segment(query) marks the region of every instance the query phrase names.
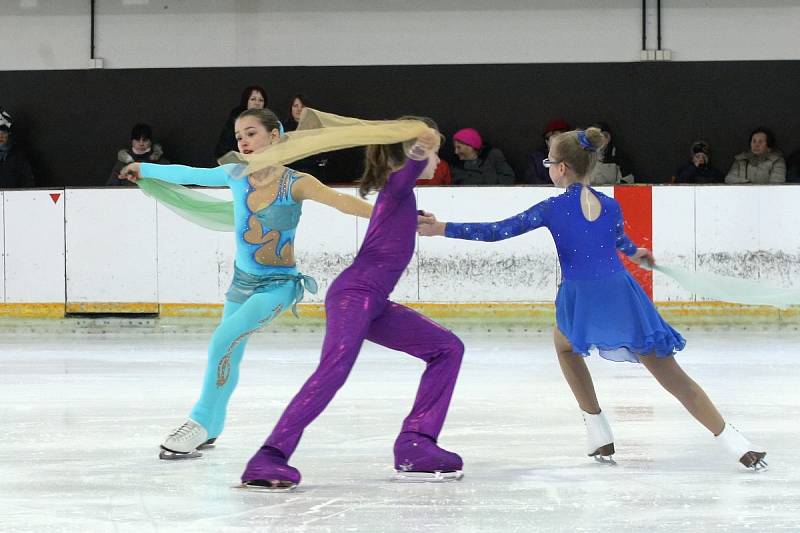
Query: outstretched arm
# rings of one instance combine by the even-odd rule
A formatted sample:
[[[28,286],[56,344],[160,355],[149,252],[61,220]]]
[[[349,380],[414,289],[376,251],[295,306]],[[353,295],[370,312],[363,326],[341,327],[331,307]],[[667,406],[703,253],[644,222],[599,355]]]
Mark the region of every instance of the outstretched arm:
[[[618,211],[616,227],[616,236],[615,245],[618,250],[628,256],[632,256],[636,253],[637,247],[625,233],[624,228],[624,223],[621,208],[618,208]]]
[[[123,168],[120,173],[119,179],[125,179],[134,182],[141,178],[153,178],[172,183],[183,185],[218,186],[226,186],[229,175],[226,168],[233,165],[228,165],[212,168],[201,168],[179,165],[161,165],[149,163],[131,163]]]
[[[429,163],[429,158],[434,156],[439,147],[441,137],[434,129],[430,128],[418,137],[407,153],[407,159],[402,167],[390,174],[383,188],[384,194],[403,194],[413,189],[417,180],[425,170]],[[435,165],[435,161],[430,164]]]
[[[419,234],[425,236],[441,235],[451,238],[489,242],[493,242],[506,239],[526,233],[544,225],[543,214],[545,210],[544,202],[532,206],[527,210],[514,216],[497,222],[475,223],[447,223],[435,221],[434,217],[428,213],[424,213],[418,228]],[[434,221],[428,222],[422,219],[426,219],[429,215]]]
[[[309,200],[315,201],[332,207],[343,213],[349,214],[365,218],[370,218],[372,213],[373,205],[355,196],[342,193],[323,184],[319,180],[313,176],[308,174],[301,174],[301,176],[294,184],[292,188],[292,195],[296,201]]]

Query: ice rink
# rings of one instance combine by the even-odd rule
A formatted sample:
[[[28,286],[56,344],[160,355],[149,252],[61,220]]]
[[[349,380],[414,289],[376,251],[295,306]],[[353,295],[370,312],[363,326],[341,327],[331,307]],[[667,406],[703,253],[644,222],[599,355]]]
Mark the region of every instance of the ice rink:
[[[597,464],[585,456],[583,422],[554,357],[549,334],[502,328],[485,331],[455,328],[467,346],[464,363],[440,444],[463,455],[465,478],[459,482],[440,484],[399,484],[392,481],[392,442],[412,402],[423,364],[411,357],[366,344],[346,386],[308,430],[291,462],[305,477],[295,493],[256,493],[234,488],[248,458],[256,451],[286,404],[317,363],[322,330],[285,327],[259,333],[249,345],[225,433],[201,459],[169,462],[156,459],[161,438],[184,420],[199,391],[209,327],[155,331],[153,327],[98,329],[59,327],[42,330],[0,329],[0,404],[4,423],[0,462],[0,532],[333,531],[337,532],[464,531],[800,531],[800,369],[798,331],[682,330],[689,342],[679,360],[734,425],[768,450],[769,471],[749,473],[721,453],[711,436],[639,366],[590,358],[596,389],[616,435],[616,467]]]

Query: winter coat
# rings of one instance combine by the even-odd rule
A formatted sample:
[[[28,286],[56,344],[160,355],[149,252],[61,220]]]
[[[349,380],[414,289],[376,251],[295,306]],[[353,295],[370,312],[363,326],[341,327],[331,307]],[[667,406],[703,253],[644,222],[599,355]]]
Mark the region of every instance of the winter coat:
[[[543,160],[547,158],[548,152],[546,147],[534,152],[528,156],[528,162],[522,183],[531,184],[542,184],[553,185],[549,175],[549,170],[543,166]]]
[[[590,181],[591,185],[609,185],[621,183],[634,183],[634,176],[632,172],[632,167],[626,158],[618,153],[615,147],[612,146],[610,156],[608,156],[608,149],[598,152],[598,160],[592,172]]]
[[[725,179],[725,183],[731,184],[752,183],[756,184],[781,183],[786,182],[786,165],[781,152],[776,150],[762,155],[756,155],[749,151],[741,153],[735,156],[734,161]]]
[[[13,140],[6,143],[7,150],[0,150],[0,189],[13,188],[27,188],[34,187],[34,179],[31,167],[26,155],[21,148],[13,144]]]
[[[416,182],[416,186],[437,186],[444,185],[449,186],[452,182],[452,177],[449,165],[446,161],[440,160],[435,170],[434,175],[431,179],[418,179]]]
[[[160,144],[154,143],[149,151],[144,154],[134,154],[130,148],[118,150],[117,161],[112,169],[105,186],[130,186],[134,184],[127,180],[120,180],[118,177],[121,170],[128,164],[135,162],[140,162],[160,164],[167,164],[171,163],[167,159],[163,157],[163,151]]]
[[[237,151],[238,147],[234,131],[236,118],[247,108],[238,106],[231,110],[227,119],[221,131],[215,148],[214,157],[215,161],[231,151]]]
[[[786,182],[796,183],[800,182],[800,150],[797,150],[790,155],[786,160],[787,173],[786,178]]]
[[[710,165],[706,165],[696,166],[691,162],[678,170],[675,183],[699,184],[718,183],[722,183],[724,180],[722,173],[717,169]]]
[[[451,168],[452,182],[455,185],[513,185],[515,176],[514,172],[499,149],[486,146],[479,152],[477,160],[458,160]]]

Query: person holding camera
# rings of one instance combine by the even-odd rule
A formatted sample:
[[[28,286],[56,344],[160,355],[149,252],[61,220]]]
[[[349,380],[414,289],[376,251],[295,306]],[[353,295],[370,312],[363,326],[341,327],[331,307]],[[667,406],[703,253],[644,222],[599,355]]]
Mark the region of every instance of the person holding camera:
[[[675,183],[697,184],[722,183],[724,180],[722,173],[718,169],[711,165],[710,156],[711,152],[709,144],[704,141],[700,140],[693,143],[690,150],[691,159],[689,163],[679,169],[676,175]]]

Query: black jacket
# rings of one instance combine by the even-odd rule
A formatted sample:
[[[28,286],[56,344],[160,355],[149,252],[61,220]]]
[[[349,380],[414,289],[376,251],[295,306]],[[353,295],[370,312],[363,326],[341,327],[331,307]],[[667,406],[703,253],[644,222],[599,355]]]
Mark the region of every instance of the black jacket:
[[[30,164],[25,153],[17,146],[12,143],[9,151],[0,151],[0,189],[11,188],[28,188],[35,187],[33,173]]]
[[[227,119],[220,133],[214,154],[215,158],[215,161],[230,151],[238,151],[238,144],[236,140],[234,131],[236,119],[243,110],[247,109],[239,105],[231,110]]]
[[[702,165],[698,167],[691,162],[678,170],[676,178],[676,183],[694,183],[698,184],[717,183],[724,183],[724,177],[720,171],[714,167],[709,165]]]

